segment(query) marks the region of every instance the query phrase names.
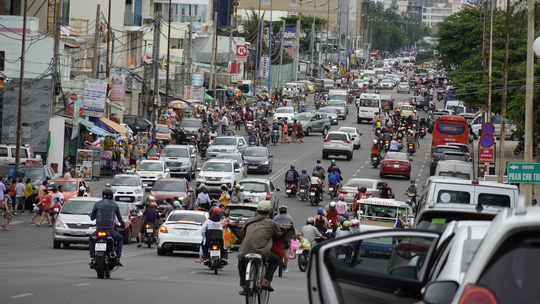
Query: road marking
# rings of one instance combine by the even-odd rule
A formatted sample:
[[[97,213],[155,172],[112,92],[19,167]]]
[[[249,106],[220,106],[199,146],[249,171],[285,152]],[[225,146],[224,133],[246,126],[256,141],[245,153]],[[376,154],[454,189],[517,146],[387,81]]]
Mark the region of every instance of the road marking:
[[[10,297],[13,298],[20,298],[30,296],[35,294],[32,293],[27,293],[23,294],[17,295]]]
[[[423,168],[426,166],[423,164],[420,166]]]
[[[141,255],[156,251],[154,250],[156,249],[147,249],[139,252],[135,252],[124,254],[122,255],[123,259],[125,257],[132,257]]]
[[[90,283],[80,283],[78,284],[74,285],[76,286],[84,286],[92,284]]]
[[[170,278],[167,276],[163,276],[165,277],[159,277],[159,279],[166,279]]]
[[[195,274],[199,271],[192,271],[194,272],[190,272],[189,274]]]
[[[360,171],[361,170],[357,170],[353,175],[353,177],[356,177],[357,175]],[[363,167],[364,166],[360,167],[363,168]]]
[[[423,170],[424,169],[420,169],[419,172],[422,172]]]
[[[25,222],[23,221],[12,221],[8,224],[11,226],[12,226]]]

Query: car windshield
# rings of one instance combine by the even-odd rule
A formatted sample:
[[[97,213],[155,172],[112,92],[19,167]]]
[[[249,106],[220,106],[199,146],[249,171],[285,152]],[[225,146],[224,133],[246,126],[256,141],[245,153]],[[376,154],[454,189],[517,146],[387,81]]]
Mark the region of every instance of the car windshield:
[[[347,101],[347,97],[349,97],[345,94],[329,94],[328,96],[328,100],[334,100]]]
[[[319,109],[319,112],[332,114],[336,114],[338,112],[335,110],[337,109],[324,107]]]
[[[374,107],[379,107],[379,100],[375,99],[360,99],[359,104],[359,106]]]
[[[16,172],[14,176],[15,179],[21,178],[25,181],[27,178],[31,178],[34,182],[35,181],[43,180],[45,176],[44,175],[44,169],[42,168],[19,168]]]
[[[329,100],[327,103],[328,106],[336,106],[343,107],[344,105],[342,101],[338,100]]]
[[[345,132],[351,134],[355,134],[357,133],[355,128],[345,128],[343,127],[338,130],[341,132]]]
[[[140,184],[140,179],[138,176],[134,175],[132,176],[115,176],[112,181],[112,186],[139,186]]]
[[[122,216],[128,216],[128,203],[116,202],[117,206],[118,205],[120,212]]]
[[[352,187],[356,188],[361,187],[365,187],[368,189],[373,187],[373,181],[369,181],[357,179],[351,179],[343,186],[346,187]]]
[[[216,159],[230,159],[235,161],[240,164],[242,163],[242,156],[239,154],[231,154],[219,153],[216,157]]]
[[[402,153],[389,153],[386,155],[386,159],[389,160],[394,160],[407,161],[408,159],[406,154]]]
[[[64,205],[61,210],[62,215],[63,214],[72,214],[85,215],[89,214],[92,210],[95,202],[94,201],[86,200],[68,200]]]
[[[217,137],[212,143],[212,145],[223,146],[234,146],[236,145],[236,141],[235,138],[223,138]]]
[[[185,185],[183,182],[165,181],[158,181],[160,180],[156,181],[152,189],[154,191],[177,192],[185,192]]]
[[[198,128],[202,126],[202,121],[198,119],[183,119],[180,124],[180,127],[189,127]]]
[[[276,111],[276,113],[286,113],[293,114],[294,112],[295,111],[291,108],[278,108]]]
[[[494,214],[483,214],[476,212],[465,212],[455,211],[451,212],[445,211],[434,211],[432,212],[425,212],[419,220],[416,225],[416,229],[442,232],[446,228],[447,224],[453,221],[462,221],[473,220],[488,221],[492,221],[495,216]]]
[[[233,217],[239,217],[248,218],[253,217],[257,215],[256,210],[257,209],[253,207],[249,207],[249,208],[231,205],[227,205],[230,207],[230,216]]]
[[[295,119],[299,121],[309,121],[311,119],[312,115],[313,114],[303,113],[301,114],[299,114],[295,116]]]
[[[258,182],[240,182],[241,186],[243,186],[245,191],[248,192],[268,192],[266,184]]]
[[[195,213],[187,212],[174,212],[167,218],[167,222],[180,222],[183,224],[200,224],[204,223],[205,220],[206,222],[206,218],[204,215]]]
[[[50,191],[54,188],[57,188],[57,190],[59,186],[63,186],[65,192],[66,191],[76,191],[77,189],[77,181],[51,181],[48,186],[47,190]]]
[[[267,156],[267,149],[265,148],[247,148],[244,153],[244,156],[248,156],[261,157]]]
[[[206,162],[203,167],[201,171],[221,172],[230,172],[232,171],[232,167],[231,163],[227,162]]]
[[[326,140],[338,140],[343,141],[348,140],[347,135],[342,133],[329,133],[326,138]]]
[[[162,155],[160,156],[169,157],[188,157],[188,152],[187,148],[169,148],[165,147],[163,150]]]
[[[162,126],[158,125],[157,127],[156,125],[157,133],[169,133],[170,131],[169,127],[165,125],[166,126]]]
[[[442,160],[456,160],[467,161],[468,159],[468,157],[467,156],[463,154],[445,153],[444,153],[442,157]]]
[[[163,164],[160,162],[144,162],[144,161],[138,164],[137,171],[163,171]]]
[[[459,148],[455,147],[451,147],[445,146],[443,147],[439,146],[435,149],[434,153],[442,153],[448,151],[452,151],[459,152]]]
[[[401,110],[404,111],[412,111],[413,109],[413,107],[409,105],[403,105],[402,107],[401,105]]]

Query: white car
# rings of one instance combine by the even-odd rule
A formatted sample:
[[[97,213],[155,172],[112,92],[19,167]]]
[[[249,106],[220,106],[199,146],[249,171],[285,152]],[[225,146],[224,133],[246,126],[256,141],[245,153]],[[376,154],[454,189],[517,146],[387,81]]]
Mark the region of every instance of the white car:
[[[392,90],[394,87],[394,81],[390,79],[386,78],[388,79],[383,79],[380,84],[381,89],[385,89]]]
[[[118,202],[130,202],[135,204],[139,207],[144,204],[145,189],[144,189],[142,180],[139,175],[127,174],[116,174],[113,178],[111,183],[106,183],[105,186],[111,188],[113,192],[113,199]]]
[[[247,142],[245,140],[242,136],[221,136],[212,141],[207,150],[207,157],[211,158],[216,156],[220,153],[234,153],[238,152],[243,153],[247,146]]]
[[[214,194],[221,193],[221,186],[225,186],[229,189],[231,189],[243,178],[240,166],[237,161],[229,159],[210,159],[201,168],[197,177],[196,186],[198,192],[202,186],[206,186],[208,193],[212,193]]]
[[[351,138],[349,134],[345,132],[331,131],[326,136],[323,143],[322,158],[327,159],[329,155],[345,155],[347,158],[347,160],[351,160],[353,156],[353,144]]]
[[[90,219],[89,214],[92,210],[95,203],[102,199],[97,197],[72,197],[65,202],[55,221],[53,229],[53,248],[58,249],[63,245],[68,248],[70,244],[88,244],[89,242],[88,238],[95,230],[96,221]]]
[[[285,119],[289,122],[293,121],[294,117],[296,113],[295,109],[292,107],[281,107],[276,109],[273,116],[274,120],[278,121],[278,123],[282,123]]]
[[[139,175],[143,182],[143,187],[150,188],[155,182],[157,180],[161,178],[170,178],[170,170],[164,160],[160,159],[148,159],[140,161],[135,172],[138,176]]]
[[[203,224],[209,216],[208,212],[188,210],[174,210],[160,227],[158,233],[158,242],[157,251],[158,255],[163,255],[177,251],[188,251],[199,252],[201,242],[202,242],[201,228]]]
[[[403,92],[407,92],[405,93],[410,94],[410,87],[408,83],[406,82],[400,82],[397,87],[397,93]]]
[[[298,90],[295,90],[299,93],[303,92],[302,88],[303,86],[299,83],[292,82],[290,83],[286,83],[283,88],[282,93],[283,95],[287,95],[289,93],[293,94],[295,88]]]
[[[346,203],[354,203],[353,201],[355,196],[358,191],[358,187],[366,187],[367,191],[365,192],[372,197],[379,197],[379,188],[382,187],[383,181],[378,179],[356,178],[351,178],[345,183],[344,183],[340,190],[340,194],[344,194]]]
[[[337,131],[347,133],[350,135],[354,150],[355,149],[360,149],[361,146],[360,137],[363,134],[358,132],[357,128],[353,127],[342,127]]]

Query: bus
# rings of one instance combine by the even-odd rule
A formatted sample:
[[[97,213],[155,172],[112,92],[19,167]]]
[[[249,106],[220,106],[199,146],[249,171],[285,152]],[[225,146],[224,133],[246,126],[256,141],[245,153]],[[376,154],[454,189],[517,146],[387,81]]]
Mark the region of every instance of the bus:
[[[357,107],[358,112],[357,119],[357,123],[361,123],[363,121],[372,121],[375,113],[380,114],[381,110],[381,98],[379,94],[372,94],[362,93],[359,100],[357,102]]]
[[[449,143],[457,143],[468,144],[468,134],[469,136],[468,124],[465,118],[461,116],[451,115],[443,115],[436,119],[434,124],[432,137],[431,150],[431,156],[433,156],[433,151],[437,146],[442,145]]]
[[[238,83],[238,89],[241,91],[242,95],[249,96],[247,97],[255,96],[255,85],[253,80],[239,80]]]

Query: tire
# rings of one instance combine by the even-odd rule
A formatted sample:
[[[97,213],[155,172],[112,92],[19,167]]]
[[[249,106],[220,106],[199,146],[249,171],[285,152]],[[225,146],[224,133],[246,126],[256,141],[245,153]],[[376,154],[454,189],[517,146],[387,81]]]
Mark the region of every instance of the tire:
[[[111,277],[111,273],[110,269],[106,268],[105,271],[105,278],[109,279]]]
[[[94,268],[95,268],[97,275],[98,278],[103,279],[105,275],[105,264],[104,257],[102,256],[95,258],[95,264]]]
[[[147,240],[147,247],[150,248],[151,248],[152,244],[151,236],[148,237],[151,239]]]
[[[322,159],[327,159],[328,158],[328,154],[325,152],[323,152],[322,155]]]
[[[245,286],[244,290],[246,294],[245,297],[245,303],[248,304],[255,304],[256,302],[257,295],[253,292],[255,288],[255,280],[257,276],[257,269],[254,264],[254,263],[250,261],[247,266],[246,269],[246,273],[250,272],[249,273],[250,280],[245,282]]]
[[[53,243],[53,248],[56,249],[60,249],[61,247],[62,242],[54,240]]]
[[[157,247],[157,254],[161,256],[167,255],[166,254],[166,250],[162,248]]]
[[[405,178],[406,180],[410,180],[410,175],[406,175]]]
[[[310,132],[311,132],[311,128],[309,127],[306,129],[305,136],[309,136]]]
[[[328,132],[328,128],[326,126],[323,130],[322,134],[324,138],[326,136]]]
[[[361,119],[357,117],[357,124],[361,124],[362,120]]]
[[[315,205],[315,197],[311,196],[310,199],[310,205],[313,206]]]
[[[128,232],[128,236],[124,239],[124,244],[129,244],[131,243],[132,235],[132,228],[130,227]]]
[[[228,129],[227,131],[226,129],[225,136],[234,136],[234,132],[232,130]]]
[[[298,265],[299,269],[301,272],[305,272],[307,270],[308,266],[308,261],[304,253],[298,255]]]
[[[350,161],[351,160],[353,156],[352,152],[347,155],[347,160]]]
[[[186,181],[191,181],[192,179],[192,172],[189,172],[189,173],[186,178],[188,180]]]
[[[217,276],[218,272],[218,265],[219,261],[216,262],[215,261],[213,266],[214,274],[216,274]]]
[[[385,176],[381,171],[380,176],[381,178],[385,178]]]
[[[516,147],[513,153],[515,154],[513,155],[517,155],[521,154],[521,148],[517,147]]]
[[[269,298],[270,292],[267,290],[261,290],[259,293],[258,300],[258,304],[267,304],[269,302]]]

